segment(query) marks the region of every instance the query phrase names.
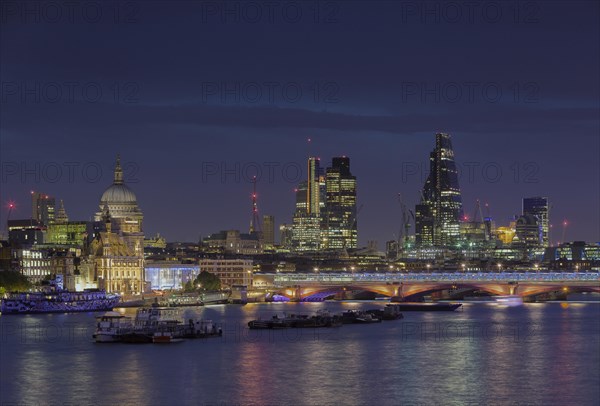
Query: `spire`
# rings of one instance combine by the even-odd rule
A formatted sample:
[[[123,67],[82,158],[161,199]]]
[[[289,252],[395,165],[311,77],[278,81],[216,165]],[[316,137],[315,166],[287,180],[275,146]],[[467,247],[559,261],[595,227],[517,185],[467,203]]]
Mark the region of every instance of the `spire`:
[[[120,162],[120,154],[117,154],[116,165],[114,173],[114,182],[112,182],[116,185],[120,185],[123,184],[123,173]]]
[[[61,198],[59,208],[55,217],[55,222],[58,223],[65,223],[69,221],[64,207],[64,203],[62,199]]]

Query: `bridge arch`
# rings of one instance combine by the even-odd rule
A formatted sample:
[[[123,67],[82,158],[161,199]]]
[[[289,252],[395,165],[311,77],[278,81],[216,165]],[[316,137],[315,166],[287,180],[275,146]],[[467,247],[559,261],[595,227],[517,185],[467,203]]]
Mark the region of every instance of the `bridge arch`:
[[[319,294],[331,292],[333,294],[341,293],[345,291],[367,291],[387,296],[393,296],[397,295],[398,285],[368,286],[362,286],[353,284],[351,285],[335,285],[315,287],[288,287],[280,289],[278,293],[291,299],[301,300]]]

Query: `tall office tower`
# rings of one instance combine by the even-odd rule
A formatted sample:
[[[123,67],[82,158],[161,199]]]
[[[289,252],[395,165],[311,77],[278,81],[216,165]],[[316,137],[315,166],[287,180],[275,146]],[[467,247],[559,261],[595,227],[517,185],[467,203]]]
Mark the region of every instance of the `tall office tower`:
[[[263,242],[265,245],[272,246],[275,244],[275,220],[274,216],[270,215],[263,215],[262,234],[263,232]]]
[[[463,215],[461,194],[458,181],[458,177],[450,135],[443,133],[436,133],[436,146],[430,155],[430,172],[423,188],[421,202],[416,207],[416,243],[420,246],[431,245],[444,247],[453,245],[460,241],[460,221]],[[429,237],[430,229],[432,238]]]
[[[541,237],[543,247],[549,247],[549,203],[547,197],[531,197],[523,199],[523,206],[522,213],[524,216],[531,215],[537,218],[541,229]]]
[[[315,251],[320,249],[322,244],[322,214],[325,202],[323,198],[325,181],[321,167],[319,158],[309,158],[308,163],[308,177],[307,181],[300,184],[296,190],[296,203],[292,229],[292,246],[295,251]]]
[[[337,157],[332,159],[332,166],[326,169],[326,199],[324,225],[325,235],[324,242],[325,248],[330,249],[357,248],[357,233],[356,204],[357,198],[356,183],[356,177],[351,174],[350,169],[350,159],[347,157]]]
[[[311,157],[308,161],[307,197],[307,214],[319,215],[321,211],[321,207],[322,201],[321,197],[322,191],[321,185],[322,179],[322,170],[320,166],[320,158]]]
[[[46,194],[32,191],[31,193],[32,199],[32,218],[44,224],[44,225],[48,225],[54,222],[55,214],[55,198]]]

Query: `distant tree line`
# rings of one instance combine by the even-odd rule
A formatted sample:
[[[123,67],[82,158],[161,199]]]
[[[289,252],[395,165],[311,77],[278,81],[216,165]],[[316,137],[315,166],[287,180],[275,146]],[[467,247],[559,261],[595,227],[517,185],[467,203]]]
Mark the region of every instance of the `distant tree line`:
[[[184,289],[185,292],[206,291],[217,291],[221,290],[221,282],[219,277],[206,271],[202,271],[195,279],[194,281],[189,281],[185,284]]]
[[[0,294],[3,294],[7,292],[11,292],[26,291],[31,288],[31,284],[25,276],[18,272],[10,271],[0,271]]]

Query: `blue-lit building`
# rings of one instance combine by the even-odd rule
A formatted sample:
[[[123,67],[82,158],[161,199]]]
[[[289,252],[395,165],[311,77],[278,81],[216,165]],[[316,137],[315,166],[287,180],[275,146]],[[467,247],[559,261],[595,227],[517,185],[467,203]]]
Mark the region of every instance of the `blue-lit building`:
[[[147,261],[145,265],[145,281],[150,284],[152,290],[182,290],[186,283],[194,280],[200,272],[200,268],[198,264],[185,264],[177,262],[162,261],[153,262]]]

